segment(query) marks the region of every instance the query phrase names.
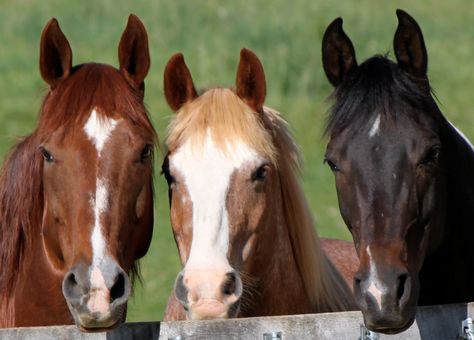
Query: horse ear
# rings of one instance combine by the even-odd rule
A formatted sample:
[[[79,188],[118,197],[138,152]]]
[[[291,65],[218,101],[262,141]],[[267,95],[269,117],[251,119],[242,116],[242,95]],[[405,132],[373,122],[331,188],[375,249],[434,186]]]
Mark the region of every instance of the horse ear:
[[[245,48],[243,48],[240,53],[240,61],[238,67],[236,78],[236,94],[253,109],[257,112],[262,111],[264,102],[266,95],[266,81],[263,67],[257,56],[251,51]]]
[[[190,71],[185,63],[183,54],[177,53],[171,57],[171,58],[168,62],[164,72],[164,89],[166,100],[173,111],[177,111],[187,102],[192,100],[198,96],[192,78]]]
[[[354,47],[351,41],[342,29],[343,22],[342,18],[337,18],[328,26],[324,34],[322,45],[322,55],[323,67],[326,75],[331,84],[336,87],[341,84],[348,74],[354,70],[357,66],[357,64]]]
[[[62,80],[69,76],[72,66],[72,51],[68,41],[59,26],[58,21],[53,17],[46,25],[42,33],[40,45],[40,72],[43,79],[53,88]]]
[[[398,65],[404,70],[417,77],[425,77],[427,73],[427,53],[422,33],[418,23],[408,14],[402,10],[397,9],[396,13],[398,18],[399,23],[394,38],[394,49]]]
[[[120,41],[118,50],[120,71],[133,88],[143,89],[143,82],[149,70],[150,64],[150,58],[148,44],[148,38],[146,30],[143,24],[138,17],[133,14],[130,14],[127,25],[123,33]]]

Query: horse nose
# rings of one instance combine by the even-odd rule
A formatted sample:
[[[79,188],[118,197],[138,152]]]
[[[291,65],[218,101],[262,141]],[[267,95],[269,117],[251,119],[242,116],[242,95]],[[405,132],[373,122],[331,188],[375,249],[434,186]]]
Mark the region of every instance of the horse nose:
[[[203,269],[184,271],[178,274],[175,285],[175,295],[178,300],[188,312],[189,316],[193,319],[207,319],[229,317],[230,312],[236,311],[235,305],[239,300],[242,293],[242,282],[237,272],[231,271],[224,274],[218,274],[220,272]]]
[[[413,316],[412,309],[409,303],[411,300],[411,277],[408,271],[395,269],[384,271],[384,275],[366,275],[363,273],[357,273],[354,278],[354,292],[358,303],[363,313],[366,324],[372,330],[395,328],[399,328],[405,326]]]
[[[98,266],[93,266],[89,267],[82,263],[75,266],[65,275],[63,282],[63,293],[66,300],[74,317],[79,324],[86,328],[95,328],[108,327],[116,323],[122,316],[131,291],[131,284],[127,274],[124,271],[114,260],[106,260]]]

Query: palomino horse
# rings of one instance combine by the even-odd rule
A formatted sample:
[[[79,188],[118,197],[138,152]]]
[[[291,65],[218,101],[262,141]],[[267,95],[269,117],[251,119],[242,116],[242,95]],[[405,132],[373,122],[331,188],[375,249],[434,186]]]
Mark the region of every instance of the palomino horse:
[[[358,304],[363,312],[366,325],[373,330],[389,333],[402,331],[412,324],[417,305],[451,303],[474,300],[474,249],[471,244],[474,234],[474,151],[468,140],[443,116],[431,95],[427,74],[427,53],[420,28],[414,19],[401,10],[397,10],[399,24],[394,38],[395,63],[382,56],[374,56],[358,66],[352,43],[342,29],[342,19],[337,19],[329,25],[324,36],[322,51],[324,68],[329,80],[336,88],[333,96],[335,100],[328,122],[327,131],[330,138],[326,153],[326,161],[334,173],[341,214],[353,237],[360,261],[360,266],[354,281],[354,290]]]
[[[162,167],[169,185],[170,213],[174,235],[184,269],[178,274],[175,285],[175,296],[171,297],[165,316],[166,320],[187,318],[198,319],[288,314],[347,310],[353,307],[353,296],[343,279],[323,252],[315,232],[311,213],[298,182],[299,157],[297,148],[280,114],[263,106],[266,93],[266,86],[263,68],[256,55],[247,49],[242,49],[237,74],[236,91],[225,88],[213,88],[198,96],[189,71],[181,54],[174,55],[169,61],[164,74],[165,96],[171,108],[177,112],[170,126],[167,144],[169,150]]]
[[[131,290],[131,282],[128,273],[137,274],[137,260],[146,254],[151,240],[153,223],[152,154],[156,136],[143,104],[143,82],[149,68],[149,59],[147,34],[143,25],[136,16],[131,15],[119,45],[120,70],[107,65],[91,63],[72,67],[72,54],[71,49],[56,20],[52,19],[46,26],[41,37],[40,66],[41,76],[51,87],[42,104],[37,129],[13,149],[2,170],[0,180],[0,327],[64,324],[76,323],[82,330],[110,329],[125,319],[126,306]]]

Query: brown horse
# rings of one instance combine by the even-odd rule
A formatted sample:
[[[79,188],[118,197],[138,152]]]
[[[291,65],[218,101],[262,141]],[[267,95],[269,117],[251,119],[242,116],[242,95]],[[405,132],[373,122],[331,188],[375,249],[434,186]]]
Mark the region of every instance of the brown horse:
[[[127,301],[131,291],[131,280],[128,275],[137,273],[137,260],[146,254],[151,240],[153,223],[152,156],[156,136],[143,104],[144,79],[149,69],[147,32],[137,16],[131,15],[119,45],[120,70],[107,65],[92,63],[72,66],[72,51],[55,18],[48,22],[42,34],[40,48],[40,69],[42,77],[51,86],[41,106],[38,125],[34,132],[14,147],[1,172],[0,183],[0,327],[48,325],[76,323],[82,330],[110,329],[125,319]]]
[[[388,333],[400,332],[410,326],[414,320],[417,305],[464,302],[474,300],[474,254],[472,244],[474,236],[474,153],[472,145],[442,114],[431,94],[427,73],[427,53],[420,27],[412,17],[403,11],[397,10],[399,24],[394,37],[394,48],[396,63],[383,56],[375,56],[358,65],[352,43],[343,30],[340,17],[328,26],[323,41],[323,58],[324,68],[329,80],[336,88],[333,96],[335,102],[329,117],[327,131],[330,137],[326,153],[326,161],[334,173],[341,214],[353,236],[360,260],[360,266],[354,281],[354,292],[367,326],[373,330]]]
[[[184,269],[176,276],[175,295],[171,297],[164,319],[173,320],[186,318],[197,319],[274,315],[346,310],[353,308],[353,297],[343,278],[323,252],[315,231],[311,213],[298,182],[299,156],[296,145],[279,113],[263,106],[266,93],[265,77],[262,65],[253,52],[242,49],[237,74],[236,91],[225,88],[212,88],[198,96],[189,71],[181,54],[174,55],[167,65],[164,76],[165,96],[171,108],[177,112],[170,126],[167,140],[168,152],[162,167],[164,175],[168,182],[172,227]]]

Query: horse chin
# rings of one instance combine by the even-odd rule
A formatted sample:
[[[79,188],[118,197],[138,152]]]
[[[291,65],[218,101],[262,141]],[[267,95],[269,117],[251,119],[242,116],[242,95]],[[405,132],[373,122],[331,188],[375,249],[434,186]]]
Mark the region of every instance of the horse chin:
[[[223,319],[232,318],[237,316],[239,309],[240,305],[238,301],[230,305],[222,302],[215,299],[203,299],[189,306],[187,313],[188,319],[195,320],[200,320]]]
[[[406,313],[398,318],[392,320],[382,319],[373,319],[369,317],[364,314],[364,323],[368,329],[374,332],[388,334],[394,334],[402,332],[409,328],[413,323],[415,321],[416,307],[412,308],[409,308]]]
[[[413,323],[415,319],[415,317],[413,317],[404,324],[403,323],[398,326],[390,327],[383,327],[385,326],[380,327],[374,326],[370,326],[366,324],[366,327],[370,330],[374,332],[388,334],[395,334],[400,333],[408,329]]]
[[[113,329],[123,322],[125,318],[126,304],[116,307],[113,312],[109,312],[104,314],[96,313],[91,313],[85,310],[85,308],[74,309],[70,307],[71,314],[73,315],[76,324],[80,331],[85,332],[100,332],[107,331]]]

